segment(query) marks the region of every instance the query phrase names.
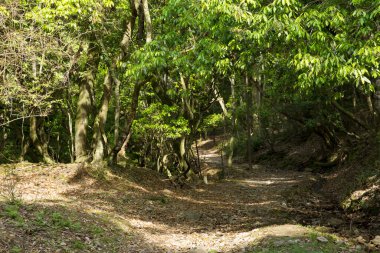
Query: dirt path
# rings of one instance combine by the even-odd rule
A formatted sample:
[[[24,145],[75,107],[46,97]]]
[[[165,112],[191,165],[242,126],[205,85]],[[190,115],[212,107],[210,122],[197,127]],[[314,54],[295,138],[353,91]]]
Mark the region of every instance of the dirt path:
[[[119,252],[210,252],[248,252],[252,245],[268,238],[298,238],[310,233],[309,229],[299,225],[328,225],[331,229],[335,226],[344,227],[349,225],[330,204],[317,195],[309,194],[311,188],[316,186],[316,178],[309,173],[284,171],[255,164],[252,170],[246,170],[244,165],[237,165],[227,172],[227,178],[221,181],[214,180],[211,175],[209,185],[202,184],[184,189],[176,188],[164,179],[158,180],[158,175],[150,170],[141,168],[131,169],[128,173],[110,174],[106,176],[107,180],[98,181],[87,177],[81,178],[77,181],[72,180],[77,165],[59,165],[53,167],[18,169],[20,183],[17,188],[22,194],[23,201],[30,204],[53,205],[62,205],[66,208],[81,213],[103,217],[116,227],[124,232],[128,241]],[[218,152],[210,149],[201,153],[209,169],[210,174],[218,170]]]

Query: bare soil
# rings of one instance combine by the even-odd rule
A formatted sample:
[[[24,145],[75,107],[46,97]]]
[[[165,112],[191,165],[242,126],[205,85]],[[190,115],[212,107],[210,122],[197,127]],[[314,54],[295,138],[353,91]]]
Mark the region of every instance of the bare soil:
[[[367,242],[373,239],[373,235],[352,223],[334,204],[314,190],[318,188],[320,178],[309,172],[292,171],[255,164],[251,170],[244,164],[236,165],[226,170],[226,178],[220,180],[217,176],[221,169],[221,159],[218,150],[207,142],[200,143],[201,157],[204,162],[204,173],[208,175],[209,184],[204,184],[201,180],[187,184],[182,188],[177,187],[154,171],[144,168],[131,168],[123,172],[105,172],[104,179],[99,180],[84,174],[78,176],[78,164],[59,164],[52,166],[32,164],[17,164],[15,172],[17,179],[15,188],[23,203],[21,213],[25,219],[36,210],[47,210],[46,213],[61,212],[73,221],[77,220],[84,226],[91,224],[102,228],[103,235],[96,236],[84,228],[76,232],[69,229],[55,230],[58,236],[49,239],[51,243],[43,243],[45,237],[49,238],[47,230],[30,232],[14,225],[6,215],[0,216],[0,252],[8,252],[16,245],[20,245],[21,252],[217,252],[255,252],[256,247],[266,241],[284,242],[284,238],[308,242],[312,233],[326,233],[336,236],[334,240],[343,243],[346,247],[337,246],[332,252],[365,252]],[[80,249],[66,246],[76,240],[86,245]],[[349,244],[350,238],[363,237],[364,242]],[[6,182],[5,174],[1,173],[1,182]],[[5,202],[0,202],[0,210],[5,207]],[[106,240],[103,236],[109,236],[114,239]],[[208,143],[208,149],[201,148]]]

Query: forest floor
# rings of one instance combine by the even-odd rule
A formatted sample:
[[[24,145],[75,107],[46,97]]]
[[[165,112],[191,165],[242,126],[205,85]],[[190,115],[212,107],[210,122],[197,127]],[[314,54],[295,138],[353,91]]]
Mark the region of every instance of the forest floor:
[[[356,227],[330,202],[314,190],[318,187],[318,178],[311,173],[268,168],[264,165],[256,164],[250,171],[245,164],[235,165],[227,171],[225,179],[219,180],[216,175],[220,170],[220,158],[217,150],[208,142],[202,142],[201,156],[205,163],[209,177],[209,184],[205,184],[201,181],[180,187],[176,187],[157,173],[146,168],[131,168],[124,172],[110,172],[94,177],[80,171],[77,164],[58,164],[51,166],[26,163],[0,166],[1,193],[9,199],[14,192],[17,201],[10,203],[5,200],[0,202],[0,252],[191,252],[195,253],[216,252],[368,252],[368,241],[373,240],[373,236]],[[372,243],[372,251],[376,253],[376,249]]]

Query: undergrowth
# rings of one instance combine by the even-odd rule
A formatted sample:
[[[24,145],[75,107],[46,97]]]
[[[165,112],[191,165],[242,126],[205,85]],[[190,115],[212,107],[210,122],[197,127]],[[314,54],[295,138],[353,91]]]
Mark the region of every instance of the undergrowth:
[[[318,231],[312,231],[304,237],[294,238],[290,237],[267,238],[262,241],[249,252],[252,253],[319,253],[343,253],[350,252],[354,253],[365,252],[361,247],[355,248],[351,244],[341,241],[335,236],[330,234],[317,232]],[[325,241],[320,241],[320,238],[327,240]]]
[[[0,252],[31,252],[36,252],[41,249],[45,252],[120,252],[120,241],[123,236],[122,231],[100,218],[86,214],[70,211],[60,206],[49,207],[33,205],[28,205],[20,203],[8,203],[4,202],[0,204],[0,220],[4,225],[7,231],[7,234],[0,234],[0,247],[6,247],[0,250]],[[3,246],[1,242],[5,243]]]

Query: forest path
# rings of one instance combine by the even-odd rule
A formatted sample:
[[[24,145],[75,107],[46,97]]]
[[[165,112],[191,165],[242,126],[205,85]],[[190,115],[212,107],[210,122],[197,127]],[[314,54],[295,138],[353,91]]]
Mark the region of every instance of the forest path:
[[[207,185],[200,182],[196,187],[177,188],[164,179],[158,179],[159,175],[151,170],[142,168],[132,168],[126,173],[117,173],[107,174],[105,179],[100,181],[90,177],[78,177],[77,165],[60,165],[30,169],[17,169],[19,179],[18,190],[22,194],[23,201],[32,205],[59,206],[76,213],[88,216],[101,217],[117,229],[123,231],[124,239],[120,238],[120,246],[116,252],[250,252],[254,245],[264,241],[273,240],[280,245],[287,241],[301,243],[310,241],[310,235],[317,232],[300,225],[330,225],[330,227],[347,225],[346,221],[342,219],[332,205],[319,196],[310,193],[318,180],[309,172],[286,171],[255,164],[250,171],[244,164],[234,166],[226,172],[227,176],[224,180],[216,180],[212,177]],[[220,158],[216,149],[212,148],[201,148],[200,153],[208,167],[209,174],[220,169]],[[89,252],[109,252],[94,248]],[[342,248],[342,252],[350,252]]]

